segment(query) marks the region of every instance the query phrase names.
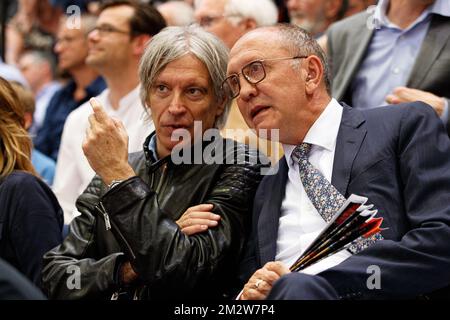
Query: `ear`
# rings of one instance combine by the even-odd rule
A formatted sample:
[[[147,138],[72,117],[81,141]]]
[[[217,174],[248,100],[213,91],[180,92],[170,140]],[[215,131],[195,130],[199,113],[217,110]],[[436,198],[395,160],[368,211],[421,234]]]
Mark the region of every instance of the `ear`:
[[[324,73],[324,67],[320,59],[316,55],[312,55],[307,58],[305,62],[306,68],[306,72],[303,73],[305,84],[305,91],[307,95],[312,95],[321,84],[323,79]]]
[[[244,18],[240,23],[245,31],[243,32],[246,33],[254,29],[258,26],[257,25],[256,21],[252,18]]]
[[[343,4],[343,0],[328,0],[325,2],[324,11],[325,17],[329,20],[336,20],[339,12],[340,11]]]
[[[133,38],[132,43],[133,41],[133,54],[140,57],[144,52],[146,46],[148,42],[151,38],[151,36],[146,34],[141,34],[143,35],[139,35]]]

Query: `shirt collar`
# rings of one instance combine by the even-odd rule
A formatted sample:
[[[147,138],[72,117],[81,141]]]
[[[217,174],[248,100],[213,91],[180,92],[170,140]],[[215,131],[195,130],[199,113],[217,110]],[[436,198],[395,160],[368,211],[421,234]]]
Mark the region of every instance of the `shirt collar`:
[[[153,161],[156,162],[159,160],[157,153],[156,136],[156,134],[153,134],[150,138],[148,145],[148,150]]]
[[[436,14],[441,15],[446,17],[450,17],[450,1],[446,0],[437,0],[431,7],[430,12]]]
[[[128,109],[134,105],[136,101],[139,97],[140,85],[139,85],[119,100],[119,108],[118,110],[114,110],[111,105],[109,97],[110,92],[108,88],[101,94],[105,94],[107,98],[106,101],[106,106],[111,113],[116,114],[126,114]],[[143,109],[143,113],[145,112]]]
[[[437,14],[445,16],[450,16],[450,2],[447,0],[436,0],[433,4],[426,9],[405,31],[410,29],[419,23],[423,21],[431,14]],[[374,19],[380,27],[384,27],[393,28],[399,29],[399,27],[391,22],[389,20],[386,14],[388,5],[390,0],[380,0],[378,3],[374,13]]]
[[[333,98],[308,131],[302,142],[313,144],[313,147],[319,147],[329,151],[334,152],[343,110],[341,105]],[[293,151],[296,146],[292,145],[283,144],[283,147],[286,159],[290,159]],[[287,161],[290,163],[290,160]]]
[[[133,104],[136,98],[139,98],[140,85],[139,84],[136,88],[131,91],[121,99],[119,103],[120,107],[120,108]]]

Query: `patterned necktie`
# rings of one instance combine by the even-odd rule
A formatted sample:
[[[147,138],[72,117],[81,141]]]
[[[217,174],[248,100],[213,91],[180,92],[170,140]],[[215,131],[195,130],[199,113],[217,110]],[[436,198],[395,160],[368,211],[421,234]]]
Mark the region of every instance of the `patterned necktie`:
[[[326,222],[330,222],[334,215],[341,207],[344,203],[346,199],[324,176],[324,175],[309,162],[308,157],[312,145],[307,143],[302,143],[295,148],[291,156],[294,161],[298,163],[299,167],[300,178],[304,187],[305,191],[315,208]],[[383,239],[379,233],[369,238],[357,238],[352,244],[349,249],[353,254],[357,253],[366,248],[376,241]]]

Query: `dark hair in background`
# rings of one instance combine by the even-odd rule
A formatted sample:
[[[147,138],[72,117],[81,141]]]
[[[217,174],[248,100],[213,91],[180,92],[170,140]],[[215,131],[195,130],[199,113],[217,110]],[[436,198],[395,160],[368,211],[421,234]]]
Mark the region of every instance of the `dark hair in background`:
[[[100,9],[100,13],[105,9],[124,5],[132,7],[134,10],[134,14],[130,20],[130,28],[132,37],[137,36],[142,34],[155,35],[166,26],[166,22],[160,13],[150,4],[132,0],[110,0],[103,3]]]

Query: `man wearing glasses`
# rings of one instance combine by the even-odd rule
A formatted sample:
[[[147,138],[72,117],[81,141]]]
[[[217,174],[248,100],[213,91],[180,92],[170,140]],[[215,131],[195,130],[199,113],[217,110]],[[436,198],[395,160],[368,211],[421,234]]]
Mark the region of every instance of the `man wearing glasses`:
[[[315,40],[302,29],[291,25],[278,25],[251,31],[241,38],[231,50],[227,73],[223,86],[230,98],[236,98],[240,110],[249,126],[256,129],[279,129],[279,136],[285,155],[280,161],[278,173],[264,177],[257,191],[253,213],[252,231],[241,267],[242,281],[247,282],[239,299],[346,299],[411,298],[427,294],[450,284],[450,252],[447,247],[450,240],[450,209],[448,205],[450,190],[450,143],[442,124],[431,107],[421,102],[417,102],[373,110],[359,110],[340,104],[331,97],[327,63],[324,53]],[[290,273],[289,268],[326,226],[328,216],[321,214],[328,208],[345,201],[351,194],[363,195],[378,211],[378,216],[383,218],[383,229],[379,238],[364,249],[339,252],[318,262],[298,273]],[[370,281],[374,271],[380,282]]]
[[[123,122],[129,134],[129,151],[134,152],[140,150],[145,139],[154,128],[150,120],[146,121],[145,112],[139,97],[138,65],[146,44],[149,39],[165,27],[165,22],[156,9],[149,5],[135,1],[112,1],[106,3],[102,8],[94,29],[89,35],[89,52],[85,62],[100,73],[104,78],[107,84],[107,89],[100,94],[97,98],[104,107],[107,113]],[[77,198],[84,190],[93,177],[94,173],[84,155],[81,147],[88,124],[88,117],[92,112],[90,105],[86,103],[69,115],[64,129],[55,177],[54,190],[64,211],[65,217],[65,224],[69,224],[76,213],[75,202]]]
[[[69,74],[71,78],[64,86],[54,93],[44,110],[34,142],[36,149],[43,153],[55,161],[57,161],[64,125],[69,114],[91,98],[98,95],[105,89],[106,85],[104,81],[97,71],[84,62],[88,54],[88,33],[95,25],[96,17],[88,15],[81,15],[80,24],[77,29],[72,27],[69,18],[62,19],[59,27],[57,39],[54,50],[58,57],[58,65],[59,69]],[[41,93],[35,97],[40,97]]]

